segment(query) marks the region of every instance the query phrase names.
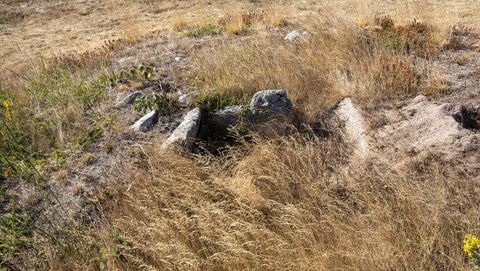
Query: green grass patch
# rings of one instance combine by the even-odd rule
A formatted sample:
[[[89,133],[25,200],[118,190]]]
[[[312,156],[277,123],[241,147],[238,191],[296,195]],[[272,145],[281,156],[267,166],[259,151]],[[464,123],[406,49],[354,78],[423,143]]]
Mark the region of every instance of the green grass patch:
[[[25,218],[15,214],[8,214],[4,216],[0,216],[0,268],[3,263],[13,260],[17,252],[21,250],[23,246],[27,245],[28,239],[27,235],[28,233],[28,220]]]
[[[200,24],[195,26],[188,31],[186,35],[189,37],[197,37],[208,36],[208,35],[212,36],[221,34],[225,31],[224,27],[217,24],[211,23],[207,23],[205,24]]]
[[[58,60],[47,61],[42,59],[31,69],[12,78],[0,85],[0,132],[0,178],[5,178],[13,176],[25,176],[21,173],[25,165],[29,165],[40,157],[49,157],[55,149],[60,150],[82,133],[90,123],[88,116],[88,112],[98,105],[105,96],[105,90],[108,85],[108,71],[97,69],[97,73],[92,75],[92,71],[86,67],[82,69],[74,68]]]

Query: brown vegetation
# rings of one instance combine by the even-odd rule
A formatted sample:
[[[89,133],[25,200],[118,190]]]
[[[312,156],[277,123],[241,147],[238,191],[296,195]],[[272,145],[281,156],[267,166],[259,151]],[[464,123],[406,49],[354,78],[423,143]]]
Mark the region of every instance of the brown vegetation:
[[[100,47],[101,34],[80,30],[74,33],[82,39],[88,36],[93,40],[76,52],[44,58],[31,67],[13,68],[19,60],[32,58],[7,46],[1,49],[5,59],[0,88],[0,137],[0,242],[0,265],[8,268],[66,270],[465,270],[470,266],[462,250],[463,235],[480,230],[478,170],[467,167],[461,156],[448,159],[432,151],[425,158],[398,151],[398,164],[394,165],[379,152],[360,163],[350,161],[353,150],[337,127],[324,122],[328,113],[342,97],[350,96],[370,114],[367,121],[376,122],[375,110],[421,93],[438,97],[448,94],[450,85],[434,68],[431,61],[443,50],[474,48],[462,39],[468,33],[474,35],[477,29],[455,26],[460,17],[442,16],[443,21],[437,22],[411,11],[418,5],[408,0],[408,9],[401,3],[378,6],[382,10],[391,11],[392,17],[373,14],[371,1],[334,1],[339,10],[345,10],[350,16],[325,11],[327,6],[313,2],[280,4],[273,1],[211,2],[215,9],[201,1],[122,1],[106,1],[100,8],[87,1],[87,10],[72,24],[80,29],[95,22],[109,8],[106,17],[112,25],[101,31],[113,40]],[[230,103],[246,103],[257,90],[285,88],[295,107],[296,121],[286,134],[266,138],[253,133],[236,139],[236,144],[211,154],[206,151],[188,154],[161,151],[159,142],[125,134],[126,122],[111,108],[117,92],[161,82],[167,78],[174,78],[178,84],[202,91],[196,104],[211,110]],[[87,224],[70,217],[69,206],[56,201],[53,190],[44,190],[51,178],[69,183],[67,172],[94,165],[99,156],[114,156],[112,176],[101,176],[109,181],[93,187],[89,200],[94,203],[95,212],[84,210]],[[74,4],[66,4],[58,9],[58,22],[49,22],[37,29],[12,11],[4,12],[0,21],[13,26],[11,40],[15,41],[22,30],[28,37],[20,47],[30,53],[41,52],[47,55],[60,49],[70,51],[83,41],[56,44],[47,32],[48,48],[34,49],[36,31],[67,25],[68,7],[79,8]],[[29,208],[17,206],[16,184],[23,184],[30,189],[40,191],[48,210],[36,221]],[[123,70],[119,60],[135,56],[152,60],[147,71]],[[303,27],[310,35],[303,41],[287,43],[283,39],[286,32]],[[476,4],[464,0],[457,11],[462,16]],[[447,4],[440,1],[428,1],[435,13]],[[45,22],[47,15],[32,12],[32,22]],[[173,57],[165,62],[156,54],[167,49]],[[81,185],[71,189],[79,198],[86,194]],[[151,34],[157,30],[171,29],[179,33]],[[461,67],[469,62],[464,58],[452,60]],[[316,130],[318,124],[328,130],[328,137]],[[0,30],[2,45],[10,39]],[[473,11],[465,21],[479,19]],[[59,213],[68,222],[58,224]],[[115,20],[125,20],[116,27]],[[45,227],[37,221],[48,221]],[[146,20],[133,20],[143,15]],[[167,69],[159,64],[173,65]]]

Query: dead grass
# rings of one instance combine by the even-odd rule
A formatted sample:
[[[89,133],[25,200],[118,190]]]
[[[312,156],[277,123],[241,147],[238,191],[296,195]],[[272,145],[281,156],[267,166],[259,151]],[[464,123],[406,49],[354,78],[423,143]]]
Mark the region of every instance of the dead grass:
[[[175,18],[172,21],[172,26],[173,30],[177,32],[181,32],[185,31],[188,27],[188,23],[186,19],[180,16]]]
[[[247,20],[244,20],[244,16],[241,15],[243,14],[237,13],[231,13],[226,15],[222,18],[222,22],[224,25],[227,33],[233,35],[238,35],[244,32],[246,29],[248,22]]]
[[[473,231],[480,222],[480,217],[476,211],[478,204],[476,179],[468,173],[457,168],[456,163],[445,163],[436,157],[410,162],[404,169],[396,170],[381,162],[370,163],[364,166],[338,166],[347,164],[348,149],[340,143],[336,137],[326,141],[293,133],[290,137],[271,140],[258,139],[255,145],[247,145],[243,151],[234,151],[223,157],[199,157],[190,159],[173,154],[158,156],[153,148],[142,157],[150,167],[134,167],[121,169],[132,188],[109,200],[106,205],[111,221],[109,233],[102,242],[105,246],[104,251],[115,251],[115,254],[104,254],[104,263],[108,269],[134,269],[145,268],[167,270],[240,270],[260,268],[271,270],[463,270],[468,267],[461,248],[462,234]],[[114,233],[121,233],[121,242],[113,242],[108,238]]]
[[[352,151],[334,131],[328,139],[318,137],[309,132],[302,131],[267,139],[253,136],[240,141],[240,145],[215,156],[206,154],[187,156],[161,152],[156,145],[138,143],[115,166],[114,185],[95,196],[105,220],[96,222],[79,245],[81,250],[64,254],[45,244],[46,264],[50,270],[251,270],[465,270],[469,266],[460,246],[464,234],[477,231],[480,224],[478,178],[459,161],[446,162],[434,154],[426,158],[408,161],[404,167],[394,168],[378,157],[363,164],[354,164],[347,160]],[[188,57],[193,60],[193,70],[189,70],[190,83],[204,92],[197,104],[210,111],[232,103],[245,103],[258,89],[286,89],[302,119],[298,121],[307,125],[318,121],[318,114],[329,110],[342,96],[353,96],[365,104],[400,98],[418,93],[437,94],[445,91],[444,81],[415,66],[415,57],[429,58],[450,40],[451,49],[462,45],[453,31],[443,27],[454,20],[448,17],[438,26],[432,20],[414,21],[417,7],[426,5],[410,1],[398,5],[391,18],[373,14],[372,1],[356,1],[357,16],[341,16],[323,11],[309,2],[289,14],[283,9],[268,9],[270,2],[245,4],[253,10],[245,12],[226,7],[229,3],[217,4],[224,8],[205,22],[200,19],[192,22],[170,17],[135,22],[145,5],[157,5],[155,1],[112,1],[108,4],[126,13],[119,17],[109,14],[109,18],[126,19],[113,31],[129,40],[137,40],[145,34],[152,23],[168,21],[175,31],[184,31],[202,45],[193,48]],[[61,69],[52,69],[48,65],[18,81],[1,85],[0,100],[12,101],[14,137],[25,140],[20,146],[30,146],[24,155],[41,153],[47,157],[52,148],[73,142],[92,144],[104,122],[87,117],[86,111],[95,107],[107,81],[104,77],[95,77],[111,62],[107,52],[99,54],[65,55],[56,59]],[[288,17],[293,30],[303,21],[310,36],[305,43],[287,43],[283,41]],[[178,14],[175,4],[163,2],[157,13]],[[2,142],[0,149],[14,155],[19,151]],[[94,163],[93,153],[80,159],[85,164]],[[239,37],[220,36],[215,40],[203,36],[219,35],[225,32]],[[338,1],[338,7],[350,7],[351,1]],[[240,35],[260,28],[258,35]],[[4,171],[2,178],[11,176],[14,172]],[[295,12],[301,12],[302,19],[295,20]],[[79,26],[90,25],[83,18]],[[26,48],[31,48],[36,41],[32,39]],[[6,127],[1,127],[2,136],[8,132]],[[95,35],[97,47],[101,35]],[[198,13],[208,14],[208,7]],[[198,7],[197,2],[188,8]]]
[[[240,43],[234,42],[210,46],[196,53],[197,68],[192,77],[193,83],[200,88],[209,90],[214,89],[220,92],[235,96],[243,96],[248,98],[260,89],[285,89],[300,111],[304,113],[308,121],[313,119],[321,108],[331,108],[342,96],[370,97],[371,102],[386,96],[410,95],[420,92],[424,87],[422,79],[427,76],[427,72],[415,64],[413,55],[417,54],[425,57],[433,55],[441,46],[432,40],[434,30],[430,26],[415,21],[404,26],[395,26],[392,19],[386,17],[371,23],[378,28],[362,28],[337,21],[333,21],[327,24],[335,27],[325,29],[323,21],[316,25],[311,22],[310,35],[306,42],[290,44],[283,42],[282,36],[272,35],[267,37],[253,38]]]

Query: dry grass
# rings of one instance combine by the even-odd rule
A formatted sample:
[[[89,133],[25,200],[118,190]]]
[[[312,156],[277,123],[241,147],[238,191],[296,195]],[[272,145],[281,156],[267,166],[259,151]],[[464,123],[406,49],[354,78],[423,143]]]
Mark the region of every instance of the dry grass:
[[[462,235],[478,231],[480,223],[478,178],[459,161],[446,162],[434,154],[418,160],[406,158],[406,165],[394,168],[380,157],[361,163],[352,163],[348,158],[352,152],[335,130],[327,140],[304,131],[267,139],[255,136],[216,156],[207,154],[186,156],[161,152],[157,145],[141,142],[130,149],[115,166],[114,185],[95,196],[105,218],[82,236],[81,250],[64,254],[45,244],[46,263],[50,270],[251,270],[465,270],[469,266],[461,250]],[[121,35],[128,40],[137,40],[152,30],[171,25],[175,31],[186,31],[192,42],[199,43],[188,54],[194,68],[188,71],[189,83],[205,92],[208,102],[246,101],[255,92],[262,89],[281,88],[287,90],[297,110],[301,125],[318,122],[318,114],[328,110],[343,96],[354,96],[363,106],[418,93],[439,94],[446,90],[445,82],[426,68],[416,66],[414,57],[429,58],[447,43],[454,47],[459,45],[451,28],[475,3],[465,0],[454,16],[443,8],[448,4],[439,1],[380,3],[376,1],[333,1],[339,12],[326,13],[324,6],[309,1],[278,9],[269,1],[262,3],[243,3],[250,11],[236,10],[228,6],[232,2],[212,3],[218,10],[202,5],[202,1],[170,3],[162,1],[154,15],[138,20],[156,1],[113,1],[105,2],[122,16],[107,13],[109,20],[125,20],[92,36],[94,40],[81,49],[98,46],[102,35]],[[111,61],[108,53],[99,55],[68,55],[56,59],[61,66],[45,66],[22,79],[16,79],[1,85],[0,100],[12,101],[14,131],[28,148],[24,155],[39,154],[49,156],[53,148],[76,141],[91,145],[99,129],[85,111],[98,106],[98,96],[103,94],[107,78],[96,78]],[[283,41],[284,32],[300,25],[311,34],[305,43],[287,43]],[[80,29],[96,21],[93,11],[75,25]],[[14,156],[17,150],[2,142],[0,150]],[[92,163],[94,157],[90,153],[79,158],[84,164]],[[59,21],[46,25],[55,29],[66,24],[61,15]],[[183,19],[201,7],[196,21]],[[21,47],[31,49],[39,41],[33,38]],[[435,16],[417,13],[430,5]],[[220,36],[213,39],[203,36],[224,33],[240,37]],[[58,48],[72,48],[83,42],[77,41],[72,44],[63,44]],[[4,48],[10,54],[9,65],[19,53]],[[376,14],[380,11],[391,11],[392,18]],[[89,36],[90,32],[76,31],[81,39]],[[26,30],[29,37],[35,37],[36,31]],[[5,127],[1,127],[2,135],[9,133]],[[60,40],[68,40],[71,36],[65,34]],[[187,13],[177,17],[183,7]],[[49,52],[51,48],[44,48],[37,51]],[[15,31],[28,28],[28,23]],[[6,113],[0,119],[7,120]]]
[[[240,270],[260,268],[266,270],[463,270],[468,268],[461,247],[462,235],[475,229],[480,223],[477,207],[480,202],[475,195],[479,192],[475,178],[457,167],[456,163],[444,163],[437,157],[430,157],[423,161],[412,161],[404,168],[396,170],[381,162],[369,163],[363,166],[348,165],[347,156],[349,152],[335,137],[327,141],[295,134],[287,138],[270,140],[259,140],[242,151],[234,151],[223,157],[201,157],[190,159],[173,154],[158,156],[155,149],[146,152],[133,167],[122,169],[126,181],[131,184],[131,190],[109,199],[106,205],[112,223],[102,250],[116,252],[104,255],[103,261],[109,269],[212,270]],[[117,234],[122,241],[111,242],[110,236]]]
[[[246,30],[247,24],[248,22],[245,21],[240,13],[232,13],[225,15],[222,19],[224,25],[227,33],[230,34],[234,35],[238,35],[242,33]]]
[[[181,32],[185,31],[188,27],[188,23],[185,18],[179,16],[179,17],[174,18],[172,21],[172,26],[173,30],[177,32]]]
[[[282,41],[282,37],[274,35],[268,37],[252,38],[240,43],[232,42],[207,47],[195,54],[198,69],[194,71],[193,82],[196,86],[210,91],[214,89],[220,92],[235,96],[243,96],[247,99],[260,89],[285,89],[308,121],[313,120],[321,109],[330,108],[343,96],[357,96],[361,98],[368,97],[373,103],[378,98],[409,95],[420,92],[426,87],[421,80],[428,75],[428,71],[415,65],[412,53],[428,57],[442,46],[433,41],[434,30],[424,23],[413,22],[403,26],[394,26],[393,20],[388,18],[371,22],[372,27],[360,29],[356,26],[338,21],[312,23],[315,19],[311,18],[309,32],[311,33],[306,42],[289,44]],[[335,27],[325,28],[327,24]]]

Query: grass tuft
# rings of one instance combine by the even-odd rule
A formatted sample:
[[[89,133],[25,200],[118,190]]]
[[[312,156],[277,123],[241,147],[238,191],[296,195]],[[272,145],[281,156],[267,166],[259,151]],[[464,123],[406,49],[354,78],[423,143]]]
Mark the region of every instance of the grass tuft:
[[[204,24],[199,24],[188,30],[187,34],[185,34],[189,37],[194,37],[196,38],[204,36],[213,36],[222,34],[225,30],[225,28],[219,25],[214,23],[209,22]]]

